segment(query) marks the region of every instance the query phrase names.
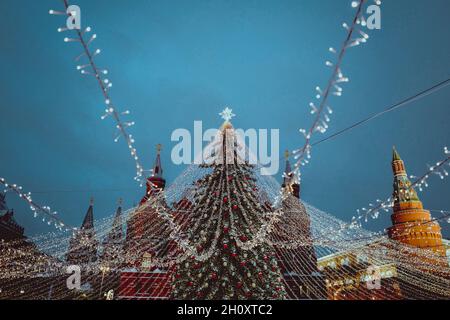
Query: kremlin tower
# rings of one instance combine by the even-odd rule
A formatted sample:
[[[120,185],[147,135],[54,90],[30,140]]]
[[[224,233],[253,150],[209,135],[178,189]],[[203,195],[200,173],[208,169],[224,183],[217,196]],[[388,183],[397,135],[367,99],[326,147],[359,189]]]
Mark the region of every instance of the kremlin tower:
[[[169,236],[170,230],[158,214],[159,208],[169,211],[170,210],[166,204],[163,192],[166,182],[162,175],[163,171],[160,157],[161,147],[158,143],[156,159],[151,176],[147,178],[147,190],[139,205],[131,215],[127,223],[126,248],[126,254],[128,258],[127,264],[128,268],[121,273],[119,292],[119,299],[156,300],[165,299],[169,298],[171,287],[170,279],[172,278],[173,269],[169,268],[158,269],[152,265],[152,259],[156,258],[160,258],[172,252],[172,248]]]
[[[394,199],[393,213],[391,217],[393,225],[388,230],[389,238],[415,247],[428,249],[433,251],[440,256],[445,256],[445,250],[442,241],[441,229],[438,222],[433,221],[429,211],[423,209],[422,203],[418,197],[408,178],[403,160],[400,157],[395,147],[393,153],[392,167],[394,176],[394,184],[393,201]]]
[[[283,180],[282,189],[291,194],[296,198],[300,199],[300,186],[298,176],[293,173],[291,167],[289,159],[290,152],[287,149],[285,152],[285,157],[286,161],[285,170],[283,177]]]
[[[159,217],[154,205],[147,205],[147,202],[160,204],[162,208],[167,208],[162,192],[164,190],[166,182],[162,175],[163,171],[160,158],[161,146],[159,143],[157,146],[157,153],[155,162],[151,176],[147,178],[147,188],[146,193],[141,200],[139,205],[131,215],[127,223],[127,230],[126,243],[127,251],[133,258],[132,264],[136,266],[142,263],[142,257],[145,252],[157,250],[155,247],[162,241],[161,235],[164,228],[163,223]]]
[[[91,198],[89,207],[86,214],[81,227],[80,230],[77,230],[74,236],[70,241],[69,245],[69,249],[67,255],[67,262],[73,264],[88,264],[97,261],[97,249],[98,243],[96,239],[94,227],[93,208],[93,198]]]
[[[119,199],[118,205],[111,230],[109,232],[103,242],[103,251],[101,256],[102,264],[114,269],[122,266],[124,261],[122,261],[123,257],[124,234],[122,226],[122,199]]]
[[[140,205],[144,204],[152,195],[157,195],[160,191],[164,190],[166,182],[162,175],[163,173],[160,156],[162,145],[158,144],[156,147],[157,150],[157,154],[154,166],[152,171],[152,175],[148,178],[146,184],[147,190],[145,196],[141,199]]]
[[[278,227],[280,232],[275,231],[275,234],[282,234],[287,230],[291,230],[293,220],[295,222],[294,231],[298,233],[298,237],[302,244],[293,249],[277,248],[277,253],[280,267],[282,271],[288,297],[292,299],[323,299],[326,295],[324,282],[318,270],[317,258],[313,244],[310,227],[310,217],[300,199],[300,186],[298,176],[292,171],[289,159],[289,151],[285,152],[286,163],[282,188],[285,198],[283,202],[283,210],[285,214],[285,221],[289,221],[289,225],[282,222]],[[282,235],[279,240],[283,241]]]

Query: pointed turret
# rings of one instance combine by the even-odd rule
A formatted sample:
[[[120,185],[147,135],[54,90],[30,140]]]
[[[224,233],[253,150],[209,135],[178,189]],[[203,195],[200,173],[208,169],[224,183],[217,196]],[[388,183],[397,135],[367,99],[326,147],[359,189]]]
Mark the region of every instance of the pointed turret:
[[[82,230],[90,230],[94,228],[94,224],[93,209],[94,200],[93,197],[91,197],[90,202],[90,204],[82,224],[81,227]]]
[[[121,242],[123,239],[122,218],[122,199],[118,199],[118,205],[111,230],[108,235],[108,240],[110,241],[117,242]]]
[[[147,182],[146,184],[147,188],[145,196],[142,199],[140,203],[141,205],[145,203],[151,196],[160,192],[165,188],[166,181],[163,177],[163,170],[160,156],[162,148],[162,144],[157,144],[156,149],[157,153],[154,166],[153,167],[151,176],[147,178]]]
[[[153,176],[156,177],[162,177],[163,170],[162,168],[160,156],[162,146],[163,145],[159,144],[156,146],[157,154],[155,162],[153,169]]]
[[[405,168],[404,163],[395,147],[393,147],[392,170],[393,169],[394,176],[402,175],[406,176],[406,172]]]
[[[390,238],[412,246],[431,249],[440,255],[445,255],[445,251],[442,242],[441,229],[437,221],[432,221],[430,212],[423,209],[423,205],[411,183],[408,178],[404,163],[395,147],[393,149],[392,168],[394,176],[393,191],[393,213],[391,217],[393,226],[388,229],[388,234]]]
[[[8,208],[6,201],[6,195],[4,192],[0,192],[0,240],[13,240],[20,239],[24,238],[24,228],[18,224],[14,218],[14,210]]]
[[[294,197],[299,198],[300,198],[300,186],[298,177],[293,171],[292,173],[291,165],[289,159],[290,153],[287,149],[285,152],[285,161],[286,159],[285,170],[283,176],[283,182],[282,187],[284,191],[289,193],[293,195]]]
[[[7,211],[8,211],[8,209],[5,198],[6,198],[6,194],[4,192],[0,192],[0,211],[4,210]]]
[[[111,229],[105,239],[103,243],[103,248],[102,261],[106,264],[111,267],[119,267],[124,263],[121,260],[123,249],[124,241],[122,223],[122,199],[119,198],[118,205]]]
[[[82,224],[80,230],[76,231],[73,237],[70,241],[69,245],[69,249],[67,255],[67,262],[74,264],[86,264],[97,261],[97,247],[98,243],[96,239],[94,226],[93,209],[93,198],[91,198],[90,203]]]
[[[411,187],[411,183],[408,178],[404,163],[395,147],[393,149],[393,153],[392,168],[394,176],[394,182],[393,186],[394,190],[393,194],[394,204],[398,207],[401,202],[409,202],[413,201],[416,202],[420,202],[420,201],[414,188]]]
[[[393,162],[396,161],[402,160],[398,152],[397,151],[395,146],[393,146],[393,160],[392,160]]]
[[[300,199],[300,187],[298,175],[293,172],[289,159],[291,154],[287,149],[284,154],[285,158],[285,168],[283,176],[282,192],[286,195],[292,195],[293,197],[286,197],[283,201],[283,208],[284,216],[281,220],[275,227],[275,233],[280,240],[289,241],[291,231],[296,233],[298,241],[302,241],[302,245],[297,248],[290,249],[278,247],[276,249],[277,255],[283,274],[284,281],[286,285],[286,290],[290,299],[320,299],[325,296],[325,286],[324,281],[318,272],[317,265],[317,257],[315,252],[311,234],[311,224],[309,215],[305,207]],[[300,262],[302,265],[301,269],[294,267]]]

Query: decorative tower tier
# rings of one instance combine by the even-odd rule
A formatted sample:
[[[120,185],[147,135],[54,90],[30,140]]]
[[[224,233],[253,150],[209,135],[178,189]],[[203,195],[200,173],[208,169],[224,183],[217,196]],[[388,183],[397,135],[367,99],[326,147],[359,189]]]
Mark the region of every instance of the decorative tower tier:
[[[394,175],[393,194],[394,203],[393,210],[391,217],[393,226],[388,229],[389,238],[415,247],[424,248],[432,250],[439,255],[445,256],[445,250],[442,241],[441,229],[437,221],[432,221],[430,212],[423,209],[423,205],[418,197],[416,192],[408,178],[403,160],[400,157],[395,147],[393,153],[392,167]]]

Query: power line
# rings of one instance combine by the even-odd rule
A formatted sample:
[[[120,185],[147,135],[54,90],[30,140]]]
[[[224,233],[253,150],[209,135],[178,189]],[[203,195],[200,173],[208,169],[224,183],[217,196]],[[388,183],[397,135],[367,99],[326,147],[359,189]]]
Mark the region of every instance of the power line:
[[[345,128],[340,130],[335,133],[320,140],[311,144],[313,146],[317,145],[321,143],[332,139],[344,133],[364,124],[384,114],[395,110],[407,105],[412,102],[416,101],[429,95],[449,85],[450,85],[450,78],[437,84],[429,88],[403,100],[378,113],[372,115],[349,126]]]

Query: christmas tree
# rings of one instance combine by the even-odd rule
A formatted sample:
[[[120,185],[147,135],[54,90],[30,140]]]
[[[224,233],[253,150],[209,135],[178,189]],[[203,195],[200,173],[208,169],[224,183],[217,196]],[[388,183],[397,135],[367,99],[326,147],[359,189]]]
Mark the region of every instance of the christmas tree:
[[[230,122],[230,116],[225,116],[225,122],[220,129],[213,143],[217,146],[213,148],[214,162],[200,165],[210,172],[194,183],[191,208],[189,213],[190,217],[188,221],[183,227],[184,239],[189,245],[194,254],[180,263],[174,275],[172,294],[173,299],[284,299],[285,291],[274,248],[260,239],[260,230],[266,226],[273,210],[269,202],[260,195],[253,172],[254,166],[240,156],[238,138]]]

